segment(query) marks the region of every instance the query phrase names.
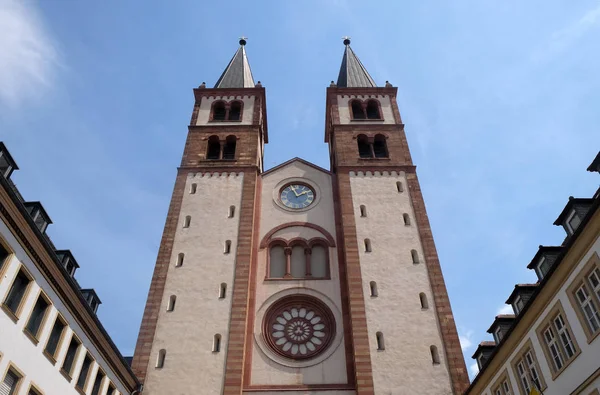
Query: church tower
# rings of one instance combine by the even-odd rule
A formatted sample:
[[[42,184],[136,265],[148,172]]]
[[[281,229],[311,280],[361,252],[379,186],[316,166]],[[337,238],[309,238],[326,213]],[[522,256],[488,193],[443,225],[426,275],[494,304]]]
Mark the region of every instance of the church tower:
[[[265,89],[254,81],[246,54],[245,39],[241,39],[239,48],[212,90],[203,84],[194,90],[195,102],[181,165],[178,172],[135,352],[133,370],[144,384],[144,395],[187,394],[263,395],[284,393],[293,395],[460,394],[469,383],[435,247],[396,101],[396,87],[378,87],[345,39],[345,50],[337,83],[327,88],[325,140],[330,146],[330,171],[296,158],[263,172],[264,144],[268,142]]]

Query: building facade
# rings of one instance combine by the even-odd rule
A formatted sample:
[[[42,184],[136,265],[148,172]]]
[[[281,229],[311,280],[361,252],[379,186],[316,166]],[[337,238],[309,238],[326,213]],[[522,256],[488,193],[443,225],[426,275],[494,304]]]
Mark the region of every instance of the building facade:
[[[592,198],[571,198],[554,224],[563,227],[567,235],[561,246],[541,246],[527,267],[536,273],[539,282],[532,284],[517,284],[506,302],[512,306],[514,314],[498,316],[488,331],[495,340],[481,343],[473,356],[481,370],[465,394],[503,395],[530,394],[559,395],[600,395],[600,290],[600,188]],[[587,170],[600,173],[600,152]]]
[[[138,381],[95,315],[100,301],[93,289],[81,289],[74,276],[79,265],[70,250],[57,250],[46,233],[47,226],[52,222],[40,202],[29,202],[25,201],[10,178],[17,166],[5,146],[0,142],[0,308],[0,395],[47,395],[62,394],[114,395],[137,394],[141,388]]]
[[[264,146],[269,142],[265,88],[252,77],[243,41],[213,89],[203,84],[194,91],[195,102],[181,164],[178,171],[132,365],[147,394],[327,394],[346,395],[389,394],[461,394],[468,385],[468,378],[425,207],[396,100],[397,89],[388,83],[378,88],[353,51],[347,38],[338,80],[327,88],[325,141],[329,146],[331,168],[327,170],[297,158],[263,171]]]

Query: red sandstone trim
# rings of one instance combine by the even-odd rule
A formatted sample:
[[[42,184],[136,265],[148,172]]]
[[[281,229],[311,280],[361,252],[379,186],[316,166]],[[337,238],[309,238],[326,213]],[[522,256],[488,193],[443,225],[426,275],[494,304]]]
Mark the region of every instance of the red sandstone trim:
[[[434,242],[432,233],[418,179],[415,173],[409,173],[407,177],[407,182],[424,254],[425,261],[433,294],[434,303],[445,351],[445,356],[454,394],[462,394],[469,386],[469,380],[448,295]]]
[[[317,391],[319,390],[324,391],[347,390],[351,390],[355,388],[351,385],[347,384],[306,384],[302,385],[255,385],[244,388],[244,392],[260,392],[269,391],[278,392],[297,391],[301,390],[308,391]]]
[[[335,247],[335,240],[328,231],[318,225],[312,223],[297,221],[279,225],[269,231],[262,239],[260,243],[260,248],[262,249],[267,247],[272,236],[272,235],[281,230],[290,227],[298,226],[311,228],[318,231],[324,235],[328,242],[330,247]]]

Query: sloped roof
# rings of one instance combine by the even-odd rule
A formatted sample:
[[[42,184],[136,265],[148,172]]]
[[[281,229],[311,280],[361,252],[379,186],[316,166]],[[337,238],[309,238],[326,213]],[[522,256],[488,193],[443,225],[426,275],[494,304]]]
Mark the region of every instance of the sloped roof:
[[[262,173],[263,177],[276,171],[295,162],[298,162],[313,168],[319,171],[323,172],[327,174],[331,174],[331,172],[323,168],[305,160],[301,158],[297,157],[295,157],[272,168]]]
[[[246,40],[242,39],[240,41],[240,46],[213,88],[253,88],[255,85],[245,49]]]
[[[376,84],[350,46],[350,39],[344,39],[345,49],[337,82],[337,87],[376,87]]]

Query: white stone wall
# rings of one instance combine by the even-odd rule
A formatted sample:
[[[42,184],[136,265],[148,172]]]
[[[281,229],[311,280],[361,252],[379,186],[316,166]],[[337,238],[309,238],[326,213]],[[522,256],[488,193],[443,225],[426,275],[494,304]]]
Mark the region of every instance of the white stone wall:
[[[549,387],[544,390],[544,395],[560,395],[569,394],[589,377],[600,365],[600,335],[589,344],[579,320],[566,292],[568,288],[594,254],[600,254],[600,238],[599,236],[580,261],[563,285],[536,320],[527,336],[522,340],[500,370],[502,372],[507,369],[514,393],[519,394],[518,381],[514,374],[511,363],[514,358],[523,347],[526,342],[530,339],[538,361],[547,386]],[[582,351],[554,381],[552,375],[536,331],[539,326],[545,319],[559,300],[562,304],[565,314],[573,333],[575,340]],[[598,378],[582,393],[587,395],[594,389],[600,390],[600,378]],[[498,378],[500,374],[496,374],[485,391],[491,391],[491,386]]]
[[[200,108],[198,113],[196,125],[205,125],[209,123],[211,107],[213,102],[220,100],[229,101],[236,100],[240,100],[244,102],[242,117],[242,121],[226,122],[219,122],[218,125],[252,125],[255,96],[212,96],[210,97],[203,97],[200,104]]]
[[[268,249],[259,250],[256,296],[256,307],[255,338],[252,359],[252,385],[284,385],[338,383],[347,383],[345,352],[343,334],[338,334],[330,347],[325,353],[334,350],[326,359],[314,365],[301,367],[293,364],[286,366],[276,362],[261,346],[261,324],[265,310],[275,301],[281,297],[292,293],[302,293],[316,296],[328,305],[336,316],[338,330],[343,328],[341,309],[341,295],[337,252],[337,248],[329,248],[331,280],[265,281]],[[279,225],[297,221],[311,223],[322,227],[335,239],[336,235],[331,177],[329,173],[314,168],[299,161],[295,161],[264,176],[262,181],[260,240],[271,230]],[[282,209],[276,202],[280,188],[290,181],[305,182],[314,187],[316,194],[315,201],[310,209],[298,212]],[[289,240],[295,237],[302,237],[308,239],[319,236],[325,238],[319,231],[309,228],[297,226],[283,229],[272,236]],[[340,395],[354,393],[346,391],[338,391]],[[310,392],[316,394],[321,392]]]
[[[351,173],[350,182],[355,213],[357,234],[371,352],[373,375],[376,394],[410,394],[425,393],[438,395],[451,393],[450,379],[444,356],[444,349],[435,313],[433,298],[415,219],[404,174],[360,172],[356,174]],[[433,366],[430,351],[431,344],[438,348],[441,364]],[[378,351],[376,337],[378,330],[384,334],[385,351]],[[419,297],[420,292],[426,293],[430,309],[422,310]],[[370,281],[377,282],[378,297],[370,297]],[[412,264],[411,249],[418,251],[420,264]],[[367,238],[371,240],[372,252],[365,252],[364,242]],[[411,225],[406,227],[403,220],[403,213],[409,213]],[[361,218],[360,205],[366,206],[367,217]],[[402,181],[404,192],[398,192],[396,182]]]
[[[146,395],[162,395],[172,393],[174,388],[178,388],[177,393],[190,394],[201,386],[203,394],[220,394],[222,389],[226,354],[238,234],[243,174],[224,173],[211,175],[191,174],[187,178],[178,227],[175,236],[171,260],[169,268],[146,380]],[[154,368],[160,349],[165,349],[167,353],[164,367],[159,369]],[[221,352],[212,353],[213,337],[216,333],[222,335]],[[177,295],[175,310],[171,312],[166,312],[169,295]],[[227,294],[225,299],[218,299],[220,283],[227,283]],[[183,265],[179,268],[175,266],[179,252],[185,254]],[[224,254],[225,240],[232,240],[231,253]],[[190,228],[183,228],[184,217],[191,216]],[[236,208],[234,218],[228,218],[229,208],[233,204]],[[193,182],[197,185],[195,194],[190,193]]]
[[[338,108],[340,120],[340,124],[360,123],[361,124],[392,124],[396,123],[393,113],[391,101],[389,95],[338,95],[337,98]],[[379,100],[381,107],[383,117],[383,121],[379,120],[361,120],[355,122],[351,121],[350,109],[348,104],[350,100],[355,98],[365,101],[371,98]]]
[[[0,375],[5,374],[10,362],[25,375],[20,387],[19,394],[25,394],[31,383],[48,395],[59,394],[63,395],[78,394],[75,386],[84,357],[86,349],[95,360],[90,369],[90,375],[86,387],[90,392],[99,366],[121,394],[128,394],[126,387],[122,384],[93,344],[83,331],[45,277],[37,268],[29,256],[13,236],[4,223],[0,222],[0,236],[10,247],[15,252],[5,264],[0,282],[0,301],[4,301],[12,282],[22,265],[34,279],[25,298],[20,318],[16,323],[9,317],[5,311],[0,309]],[[23,331],[41,289],[51,301],[46,321],[40,331],[39,341],[36,346]],[[67,324],[64,340],[58,351],[56,364],[52,364],[42,353],[46,344],[56,317],[59,311]],[[83,345],[74,364],[73,380],[69,382],[59,371],[64,359],[69,342],[73,333],[81,340]],[[102,392],[108,387],[109,383],[106,378],[103,383]]]

